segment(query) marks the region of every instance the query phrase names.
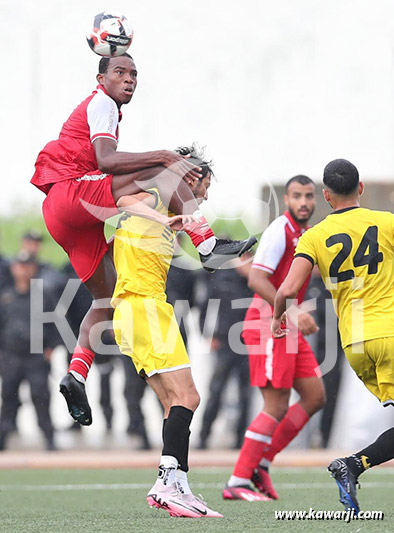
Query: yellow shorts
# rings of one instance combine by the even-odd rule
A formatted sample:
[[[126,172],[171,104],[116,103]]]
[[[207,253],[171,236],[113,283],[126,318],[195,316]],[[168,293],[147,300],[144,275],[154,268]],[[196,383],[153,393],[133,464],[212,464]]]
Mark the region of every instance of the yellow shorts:
[[[116,341],[122,353],[131,357],[138,373],[143,377],[150,377],[157,373],[161,373],[190,367],[190,363],[174,312],[172,305],[166,302],[152,298],[148,298],[138,295],[127,294],[123,299],[119,299],[115,309],[113,326]]]
[[[369,340],[351,345],[344,349],[347,358],[351,366],[358,376],[369,390],[379,399],[383,406],[394,405],[394,337],[387,337],[383,338]]]

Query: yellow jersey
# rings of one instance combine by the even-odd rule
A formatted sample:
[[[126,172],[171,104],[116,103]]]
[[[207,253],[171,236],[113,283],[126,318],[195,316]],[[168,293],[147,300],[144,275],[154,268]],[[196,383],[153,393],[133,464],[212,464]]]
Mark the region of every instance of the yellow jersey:
[[[168,227],[161,224],[145,218],[124,214],[120,219],[115,235],[114,246],[114,262],[117,275],[117,279],[112,302],[117,298],[121,298],[126,294],[136,294],[146,297],[166,301],[165,289],[168,272],[174,251],[175,232]],[[155,203],[154,209],[168,216],[168,209],[164,206],[156,189],[151,189],[147,191],[155,196]]]
[[[352,344],[378,338],[394,336],[394,215],[389,212],[381,212],[358,207],[352,207],[336,211],[329,215],[321,222],[307,231],[300,239],[295,251],[295,257],[300,256],[308,259],[319,267],[322,278],[327,288],[331,292],[338,317],[342,344],[344,348]]]

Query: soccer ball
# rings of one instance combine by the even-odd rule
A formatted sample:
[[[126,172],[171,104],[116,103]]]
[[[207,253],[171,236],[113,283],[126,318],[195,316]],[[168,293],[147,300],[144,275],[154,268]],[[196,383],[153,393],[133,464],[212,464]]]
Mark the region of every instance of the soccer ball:
[[[116,15],[105,11],[95,15],[93,22],[93,27],[86,35],[87,41],[91,49],[97,54],[101,56],[113,57],[122,55],[127,51],[132,41],[133,35],[133,31],[126,17],[122,15]]]

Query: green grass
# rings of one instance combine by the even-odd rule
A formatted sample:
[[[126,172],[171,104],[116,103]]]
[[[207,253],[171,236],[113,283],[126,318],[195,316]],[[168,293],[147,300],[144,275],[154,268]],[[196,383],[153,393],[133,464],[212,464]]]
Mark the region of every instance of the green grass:
[[[0,246],[1,254],[7,257],[13,257],[19,251],[23,235],[30,230],[36,230],[41,232],[43,236],[43,243],[40,252],[40,260],[61,268],[68,260],[67,255],[64,251],[54,240],[46,228],[42,215],[39,213],[29,213],[17,218],[0,218]],[[109,221],[105,228],[105,234],[108,239],[114,233],[117,222],[117,217],[113,217]]]
[[[37,230],[41,232],[43,236],[43,241],[42,248],[40,252],[40,257],[41,261],[49,263],[59,267],[66,263],[67,259],[67,255],[63,250],[53,239],[47,231],[43,218],[40,213],[31,213],[31,214],[10,218],[0,218],[0,249],[2,255],[11,258],[16,255],[20,248],[22,236],[27,232],[31,230]]]
[[[273,471],[273,481],[280,495],[280,501],[264,503],[228,502],[221,500],[221,490],[230,473],[226,469],[210,469],[195,469],[189,477],[195,493],[201,492],[211,507],[223,513],[224,519],[188,519],[170,518],[165,511],[150,509],[146,502],[146,495],[155,478],[155,471],[146,469],[133,470],[0,470],[0,532],[37,533],[75,532],[79,533],[168,532],[235,532],[307,531],[328,532],[390,532],[394,530],[392,496],[394,469],[382,469],[369,472],[362,478],[363,489],[358,493],[362,509],[385,511],[384,521],[354,521],[348,524],[340,521],[275,521],[274,510],[281,510],[338,510],[342,507],[338,502],[338,492],[335,484],[323,469],[277,469]]]

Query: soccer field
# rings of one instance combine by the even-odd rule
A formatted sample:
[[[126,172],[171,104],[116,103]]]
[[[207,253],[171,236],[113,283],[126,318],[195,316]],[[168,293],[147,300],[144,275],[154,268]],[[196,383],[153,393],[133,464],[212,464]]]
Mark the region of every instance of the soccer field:
[[[347,523],[336,520],[277,520],[274,512],[280,510],[341,510],[336,484],[322,468],[279,468],[273,470],[273,479],[281,500],[264,503],[232,502],[222,501],[221,490],[231,471],[223,468],[195,469],[189,477],[195,493],[201,493],[212,508],[223,513],[224,519],[193,519],[171,518],[165,511],[152,509],[146,504],[146,495],[155,478],[156,472],[150,469],[98,470],[0,470],[0,529],[1,533],[66,532],[86,533],[111,532],[117,533],[130,532],[222,532],[258,531],[262,532],[281,531],[390,532],[394,530],[392,491],[394,484],[394,468],[378,469],[365,474],[358,497],[363,510],[384,511],[384,521],[364,521],[358,520]]]

